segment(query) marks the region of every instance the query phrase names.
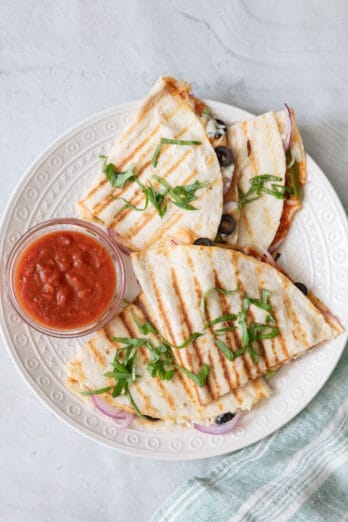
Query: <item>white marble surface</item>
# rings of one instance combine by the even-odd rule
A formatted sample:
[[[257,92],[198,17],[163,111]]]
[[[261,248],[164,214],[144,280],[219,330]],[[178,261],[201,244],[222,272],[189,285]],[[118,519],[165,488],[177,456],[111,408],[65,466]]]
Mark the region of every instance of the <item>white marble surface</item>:
[[[259,112],[281,107],[283,100],[295,106],[307,150],[326,172],[347,208],[348,204],[347,149],[348,117],[347,85],[348,81],[348,6],[345,1],[332,0],[329,4],[324,0],[280,0],[218,1],[187,1],[37,0],[2,0],[0,7],[0,162],[0,207],[2,211],[16,184],[29,164],[43,148],[68,127],[97,111],[117,103],[143,97],[159,75],[170,73],[191,81],[197,95],[234,104],[250,111]],[[191,462],[160,462],[130,457],[116,453],[84,438],[57,419],[39,402],[19,376],[4,347],[0,341],[1,392],[2,397],[0,441],[0,521],[13,522],[146,521],[169,493],[184,479],[207,472],[219,459]]]

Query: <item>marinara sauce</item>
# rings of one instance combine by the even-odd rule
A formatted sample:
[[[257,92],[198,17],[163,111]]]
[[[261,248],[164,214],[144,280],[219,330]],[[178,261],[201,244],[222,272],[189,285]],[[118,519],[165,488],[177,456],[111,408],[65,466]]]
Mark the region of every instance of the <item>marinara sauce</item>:
[[[110,305],[115,294],[116,286],[116,274],[112,258],[102,245],[92,237],[78,231],[56,231],[44,235],[37,239],[26,248],[18,261],[15,273],[15,293],[20,304],[25,311],[33,320],[51,328],[64,329],[79,328],[95,321]]]

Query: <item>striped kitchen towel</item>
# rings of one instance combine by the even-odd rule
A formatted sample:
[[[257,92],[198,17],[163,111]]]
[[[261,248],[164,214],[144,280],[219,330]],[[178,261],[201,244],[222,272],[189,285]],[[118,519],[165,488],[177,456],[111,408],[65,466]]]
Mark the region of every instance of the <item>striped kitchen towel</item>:
[[[222,522],[226,521],[241,522],[314,522],[323,521],[327,522],[348,521],[348,350],[343,355],[330,379],[319,394],[302,413],[276,433],[254,445],[227,457],[207,476],[194,478],[186,482],[173,493],[153,516],[150,522]]]

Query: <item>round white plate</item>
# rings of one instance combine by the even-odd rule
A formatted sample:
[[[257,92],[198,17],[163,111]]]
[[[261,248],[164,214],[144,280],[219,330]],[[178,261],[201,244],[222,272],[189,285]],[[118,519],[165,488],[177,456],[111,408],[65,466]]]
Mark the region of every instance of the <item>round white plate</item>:
[[[76,216],[76,202],[86,191],[100,165],[99,155],[108,153],[117,135],[132,119],[140,102],[131,102],[110,109],[94,116],[67,132],[42,154],[28,170],[15,191],[3,217],[0,233],[1,277],[1,323],[4,340],[20,372],[33,390],[53,412],[82,433],[113,448],[136,455],[167,459],[196,459],[235,451],[255,442],[277,430],[301,411],[322,387],[334,368],[343,350],[346,338],[345,333],[328,344],[313,350],[301,359],[283,368],[271,382],[275,392],[271,398],[258,404],[252,412],[244,416],[234,433],[224,436],[212,436],[201,434],[194,430],[152,431],[137,429],[118,430],[113,422],[70,393],[64,386],[66,362],[73,356],[82,340],[60,340],[41,335],[22,322],[9,303],[4,290],[4,264],[10,249],[22,234],[30,227],[49,218],[61,216]],[[296,218],[282,251],[280,263],[296,280],[303,282],[345,323],[343,311],[348,309],[348,234],[345,213],[330,183],[312,159],[308,158],[308,181],[303,209]],[[249,117],[249,113],[225,104],[207,101],[217,116],[228,122]]]

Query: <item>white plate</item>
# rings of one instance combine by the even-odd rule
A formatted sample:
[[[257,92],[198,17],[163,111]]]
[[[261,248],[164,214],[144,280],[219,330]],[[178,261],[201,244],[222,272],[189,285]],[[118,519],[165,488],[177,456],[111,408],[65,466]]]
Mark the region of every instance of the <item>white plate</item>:
[[[58,340],[41,335],[24,324],[11,307],[4,291],[4,263],[11,247],[28,228],[52,217],[76,215],[76,201],[84,194],[100,164],[99,155],[107,153],[123,127],[129,123],[140,105],[138,101],[115,107],[94,116],[67,132],[45,151],[29,169],[15,191],[4,214],[0,231],[1,243],[1,291],[2,331],[5,342],[20,372],[33,390],[53,412],[82,433],[113,448],[136,455],[167,459],[196,459],[235,451],[259,440],[277,430],[301,411],[322,387],[334,368],[344,348],[346,335],[342,335],[332,342],[312,351],[301,359],[282,369],[272,382],[275,392],[273,397],[261,403],[249,414],[244,416],[234,433],[224,436],[203,435],[194,430],[156,431],[143,431],[139,429],[118,430],[110,420],[75,397],[64,386],[66,362],[73,356],[81,340]],[[348,310],[348,256],[347,223],[344,211],[331,185],[312,159],[308,158],[308,182],[303,210],[296,218],[282,251],[280,263],[296,280],[303,282],[315,292],[344,323],[343,310]],[[206,101],[218,116],[228,122],[251,116],[244,111],[221,103]]]

